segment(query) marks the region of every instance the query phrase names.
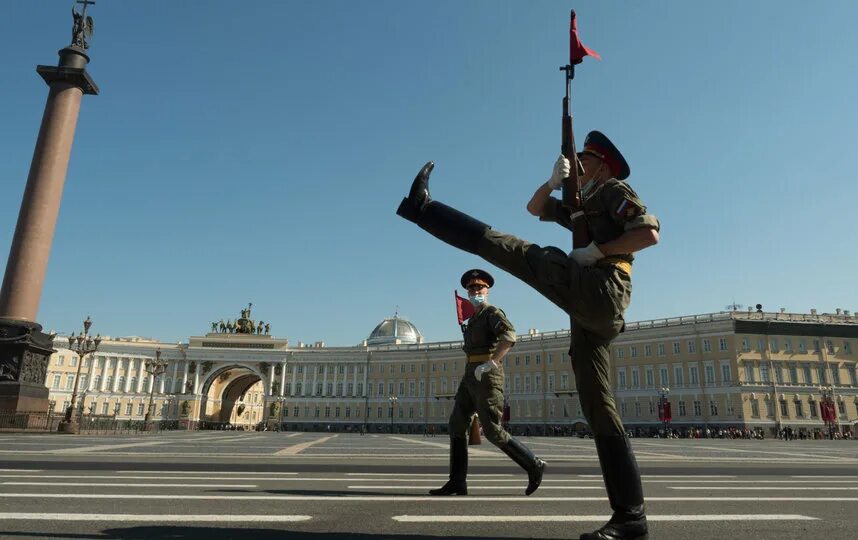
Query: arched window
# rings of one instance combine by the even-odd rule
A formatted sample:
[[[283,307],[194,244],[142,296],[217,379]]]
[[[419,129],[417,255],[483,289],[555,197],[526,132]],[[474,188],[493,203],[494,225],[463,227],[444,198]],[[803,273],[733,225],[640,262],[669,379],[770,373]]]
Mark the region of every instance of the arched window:
[[[130,381],[130,392],[137,392],[137,381],[138,381],[137,377],[132,377]]]
[[[124,392],[125,386],[125,380],[126,380],[125,376],[120,376],[119,378],[118,387],[118,391],[123,392]]]
[[[99,390],[101,385],[102,377],[101,375],[96,375],[94,379],[94,388],[95,390]]]
[[[170,377],[165,378],[164,390],[166,393],[170,393],[172,386],[172,378]]]
[[[179,394],[185,393],[184,392],[182,386],[182,381],[177,378],[174,385],[174,393]]]

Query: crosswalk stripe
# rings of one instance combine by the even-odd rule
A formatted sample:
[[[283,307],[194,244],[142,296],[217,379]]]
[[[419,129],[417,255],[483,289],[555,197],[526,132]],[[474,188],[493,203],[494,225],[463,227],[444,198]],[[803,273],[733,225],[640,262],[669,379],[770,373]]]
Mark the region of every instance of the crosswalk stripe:
[[[331,435],[306,442],[286,447],[274,453],[274,455],[291,455],[298,454],[304,450],[312,446],[323,443],[328,440],[337,437],[337,435]]]
[[[102,487],[179,487],[183,488],[192,487],[206,487],[210,488],[214,487],[223,488],[255,488],[259,486],[255,484],[190,484],[168,483],[116,483],[94,482],[0,482],[0,485],[31,486],[50,486],[54,487],[77,486],[86,486],[91,487],[95,486]]]

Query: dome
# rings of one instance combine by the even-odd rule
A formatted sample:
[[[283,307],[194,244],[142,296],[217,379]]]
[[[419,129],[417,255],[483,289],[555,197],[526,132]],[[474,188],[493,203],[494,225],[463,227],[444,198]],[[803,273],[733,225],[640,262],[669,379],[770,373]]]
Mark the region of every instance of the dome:
[[[423,337],[414,324],[396,315],[394,317],[385,319],[375,327],[369,336],[366,343],[368,345],[405,344],[415,344],[423,342]]]

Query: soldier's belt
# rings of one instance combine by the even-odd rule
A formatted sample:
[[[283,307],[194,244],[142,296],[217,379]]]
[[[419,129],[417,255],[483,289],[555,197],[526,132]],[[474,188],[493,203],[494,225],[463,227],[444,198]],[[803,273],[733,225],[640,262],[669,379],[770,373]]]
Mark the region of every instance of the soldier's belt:
[[[619,257],[610,256],[612,257],[606,257],[597,261],[596,265],[603,267],[612,267],[625,273],[629,276],[631,276],[632,270],[632,264]]]
[[[488,361],[491,359],[491,355],[488,353],[483,354],[467,355],[467,359],[469,363],[483,363]]]

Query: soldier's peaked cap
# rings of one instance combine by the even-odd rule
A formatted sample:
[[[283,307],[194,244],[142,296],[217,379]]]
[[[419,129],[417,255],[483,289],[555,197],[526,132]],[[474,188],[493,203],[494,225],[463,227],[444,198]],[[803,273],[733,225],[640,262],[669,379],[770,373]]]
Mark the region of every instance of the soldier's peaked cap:
[[[591,131],[587,136],[584,142],[584,147],[581,153],[589,153],[603,160],[608,166],[614,177],[620,180],[624,180],[630,176],[630,168],[628,164],[621,153],[611,141],[602,133],[598,131]]]
[[[463,288],[467,288],[470,284],[482,284],[489,288],[493,287],[494,281],[492,276],[486,271],[479,269],[471,269],[464,273],[461,278],[460,282]]]

